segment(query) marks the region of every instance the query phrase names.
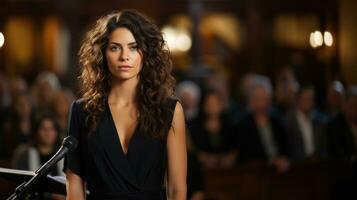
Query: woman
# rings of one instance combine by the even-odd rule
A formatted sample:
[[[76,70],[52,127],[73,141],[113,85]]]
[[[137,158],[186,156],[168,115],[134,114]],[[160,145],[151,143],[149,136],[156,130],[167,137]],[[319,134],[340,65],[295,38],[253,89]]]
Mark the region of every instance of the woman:
[[[234,134],[231,123],[230,123],[228,114],[224,110],[224,106],[217,90],[211,89],[207,89],[203,94],[200,104],[200,110],[197,118],[190,124],[189,129],[192,140],[196,148],[198,158],[202,163],[205,168],[227,168],[232,167],[236,158],[236,153],[234,147]]]
[[[35,171],[48,161],[56,152],[60,145],[60,128],[55,118],[52,114],[46,113],[47,114],[42,114],[37,117],[36,118],[33,125],[32,140],[30,144],[24,144],[19,146],[16,150],[14,154],[13,163],[13,167],[16,169],[28,170]],[[58,162],[56,169],[51,170],[50,174],[55,176],[60,175],[64,175],[61,171],[62,166],[64,162]]]
[[[82,99],[76,101],[72,104],[69,125],[69,133],[78,139],[78,147],[67,156],[65,167],[67,182],[67,199],[74,200],[85,199],[87,188],[90,194],[88,198],[101,200],[120,199],[166,199],[163,189],[166,185],[166,195],[168,199],[186,199],[186,172],[187,154],[186,150],[184,117],[181,104],[171,97],[173,93],[174,80],[171,74],[171,62],[162,36],[157,27],[136,11],[125,10],[107,15],[98,20],[93,29],[88,32],[79,52],[79,59],[81,67],[80,83],[83,91]]]

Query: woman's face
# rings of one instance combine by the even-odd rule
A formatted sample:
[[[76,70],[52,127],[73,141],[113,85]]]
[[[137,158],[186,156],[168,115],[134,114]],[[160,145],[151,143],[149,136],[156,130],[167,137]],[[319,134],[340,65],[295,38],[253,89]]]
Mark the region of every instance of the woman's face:
[[[222,102],[219,96],[215,93],[214,93],[206,96],[206,99],[202,100],[205,101],[205,102],[203,106],[204,112],[209,115],[214,115],[219,114],[223,111],[223,107]]]
[[[55,145],[57,138],[58,133],[52,120],[50,119],[44,119],[41,123],[41,124],[38,131],[38,140],[41,145],[50,146],[51,146]]]
[[[132,79],[135,80],[139,80],[139,74],[142,68],[142,52],[138,49],[138,45],[132,33],[126,28],[116,28],[109,36],[109,40],[108,45],[105,51],[105,55],[106,57],[109,70],[115,80],[119,81],[123,81]]]
[[[25,118],[30,116],[32,110],[31,103],[28,96],[22,95],[18,97],[15,103],[15,110],[20,116]]]
[[[266,113],[268,110],[270,106],[271,101],[270,96],[266,90],[262,87],[257,87],[252,89],[250,96],[249,94],[249,101],[248,103],[250,108],[253,112],[254,113]]]
[[[60,117],[67,117],[70,105],[70,102],[66,96],[65,92],[61,91],[55,95],[53,100],[54,100],[53,104],[56,114]]]
[[[49,104],[52,99],[53,96],[55,92],[55,90],[51,85],[49,81],[45,80],[44,80],[38,83],[38,101],[40,101],[39,103]]]

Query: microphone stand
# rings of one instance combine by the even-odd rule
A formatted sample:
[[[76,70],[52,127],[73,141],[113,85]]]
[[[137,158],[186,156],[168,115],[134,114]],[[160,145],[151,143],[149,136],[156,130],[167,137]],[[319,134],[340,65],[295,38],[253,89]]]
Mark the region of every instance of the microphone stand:
[[[15,190],[15,192],[6,200],[18,200],[22,199],[29,200],[43,200],[45,191],[42,179],[45,178],[50,170],[54,165],[56,163],[69,151],[74,149],[77,145],[77,141],[71,136],[69,136],[64,139],[63,144],[60,149],[56,152],[54,156],[43,165],[35,172],[35,176],[34,176],[28,181],[26,181],[19,185]],[[29,189],[33,189],[30,192]]]
[[[43,176],[45,173],[42,174],[37,174],[30,179],[30,180],[26,182],[26,181],[19,185],[15,190],[15,191],[7,200],[27,199],[30,200],[43,200],[44,198],[44,192],[46,191],[39,189],[44,187],[40,187],[40,184],[35,184],[38,182],[40,183],[41,178],[43,178]],[[28,193],[25,192],[32,188],[32,189],[33,190]]]
[[[57,158],[60,158],[55,156],[58,154],[65,154],[61,152],[61,151],[63,147],[61,147],[54,156],[35,172],[35,176],[34,176],[29,180],[24,182],[18,186],[15,190],[15,191],[7,200],[27,199],[32,200],[43,200],[44,198],[44,191],[45,193],[44,187],[40,187],[42,182],[41,179],[43,179],[48,173],[53,166],[47,167],[48,165],[46,164],[53,162],[54,159],[56,159],[55,163],[57,163],[59,159]],[[29,192],[28,193],[26,192],[30,190],[29,189],[33,189]]]

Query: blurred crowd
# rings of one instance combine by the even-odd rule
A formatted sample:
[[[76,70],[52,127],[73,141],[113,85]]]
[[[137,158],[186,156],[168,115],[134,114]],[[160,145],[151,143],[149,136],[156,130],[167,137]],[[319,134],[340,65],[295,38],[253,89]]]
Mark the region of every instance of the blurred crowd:
[[[33,84],[29,85],[25,79],[21,77],[16,77],[9,79],[0,74],[0,167],[8,167],[17,169],[30,170],[35,171],[42,165],[51,158],[58,149],[62,140],[66,134],[66,130],[68,114],[71,102],[76,98],[70,89],[63,88],[58,78],[53,72],[41,72],[36,78]],[[59,162],[57,168],[51,171],[51,175],[63,175],[62,170],[62,162]]]
[[[227,169],[244,164],[250,166],[262,165],[271,166],[278,173],[288,172],[292,166],[309,163],[348,162],[355,163],[357,156],[357,85],[344,85],[341,81],[335,80],[327,84],[324,100],[321,105],[317,105],[317,92],[313,85],[308,83],[301,83],[297,78],[292,68],[285,67],[276,74],[274,81],[267,76],[250,72],[244,74],[237,83],[236,95],[231,93],[236,89],[227,87],[229,84],[224,76],[212,74],[202,78],[181,79],[178,83],[176,92],[184,108],[188,132],[189,170],[189,193],[194,195],[194,190],[200,191],[204,178],[198,169]]]
[[[357,85],[345,85],[338,80],[328,83],[323,105],[316,106],[316,93],[314,85],[299,83],[292,69],[286,68],[276,75],[274,80],[264,75],[249,72],[240,77],[237,88],[230,88],[228,79],[216,74],[207,74],[199,78],[178,77],[176,93],[184,109],[187,127],[188,175],[189,196],[193,199],[203,199],[203,183],[204,178],[202,169],[229,168],[246,163],[251,164],[258,163],[273,166],[277,172],[287,172],[292,165],[308,162],[318,162],[336,160],[352,161],[356,159],[357,145]],[[70,104],[76,97],[76,92],[63,86],[56,75],[50,72],[41,72],[30,86],[22,77],[8,78],[0,74],[0,167],[8,167],[27,170],[35,170],[49,159],[55,153],[66,134],[66,128]],[[61,162],[52,172],[53,175],[64,175],[61,171]]]

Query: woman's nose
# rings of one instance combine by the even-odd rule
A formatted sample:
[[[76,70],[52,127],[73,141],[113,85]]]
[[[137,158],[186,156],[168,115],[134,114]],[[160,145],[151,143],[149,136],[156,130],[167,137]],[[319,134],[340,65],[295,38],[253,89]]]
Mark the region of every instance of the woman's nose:
[[[128,50],[123,49],[120,55],[120,59],[119,57],[120,61],[125,61],[129,60],[129,57]]]

